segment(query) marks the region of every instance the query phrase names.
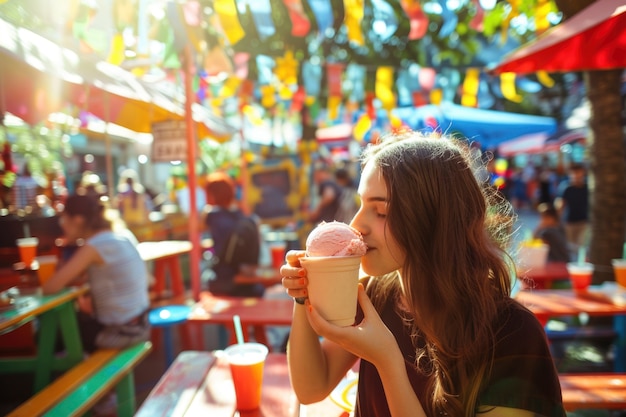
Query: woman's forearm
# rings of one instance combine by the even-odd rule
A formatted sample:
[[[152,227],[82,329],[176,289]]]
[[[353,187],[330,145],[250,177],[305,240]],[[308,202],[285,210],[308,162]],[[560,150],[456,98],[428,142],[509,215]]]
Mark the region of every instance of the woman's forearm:
[[[291,328],[287,350],[287,355],[292,386],[300,402],[305,404],[319,401],[328,395],[328,371],[326,359],[319,340],[318,336],[311,327],[307,319],[304,305],[294,304],[293,322]]]
[[[388,359],[380,366],[376,366],[382,382],[391,416],[396,417],[426,417],[424,410],[409,380],[404,359],[399,350],[395,353],[390,354]]]

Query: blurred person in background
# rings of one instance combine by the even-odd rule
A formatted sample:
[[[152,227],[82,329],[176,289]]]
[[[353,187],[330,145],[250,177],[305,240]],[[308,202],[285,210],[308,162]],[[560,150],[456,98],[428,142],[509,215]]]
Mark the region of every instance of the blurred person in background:
[[[318,164],[315,168],[313,175],[314,184],[317,184],[317,203],[309,215],[309,221],[314,224],[324,221],[329,222],[335,220],[335,216],[339,207],[340,201],[341,189],[330,170],[326,165]]]
[[[569,168],[569,180],[561,185],[561,191],[559,195],[555,200],[555,206],[564,223],[565,232],[569,243],[575,252],[580,246],[586,246],[589,232],[589,192],[586,180],[586,171],[583,165],[575,164]]]
[[[150,195],[145,190],[143,186],[139,181],[137,172],[131,169],[125,169],[120,175],[119,183],[117,188],[116,205],[124,222],[129,225],[134,225],[146,223],[149,219],[149,213],[154,209]]]
[[[79,325],[84,347],[87,352],[92,352],[99,348],[123,348],[150,338],[150,327],[146,316],[149,308],[148,283],[148,271],[136,247],[136,243],[125,233],[113,230],[111,222],[105,218],[105,205],[98,199],[85,195],[73,195],[68,197],[59,221],[65,237],[70,242],[83,242],[66,262],[59,266],[56,272],[43,286],[44,294],[55,293],[66,287],[88,282],[90,287],[91,309],[86,302],[83,310],[79,312]]]
[[[208,204],[204,212],[205,216],[204,221],[205,231],[209,233],[213,242],[212,257],[209,263],[214,274],[208,281],[208,290],[214,294],[247,297],[263,296],[264,292],[264,286],[260,284],[250,285],[235,284],[234,278],[240,271],[242,265],[256,266],[259,260],[260,240],[261,240],[256,219],[245,214],[237,204],[235,183],[228,174],[221,172],[214,172],[207,177],[206,190]],[[231,237],[241,237],[240,241],[231,240]]]
[[[569,262],[571,257],[564,228],[560,220],[557,210],[551,205],[547,203],[542,203],[537,208],[540,218],[539,222],[533,234],[534,238],[540,239],[549,246],[549,250],[547,260],[550,262]]]

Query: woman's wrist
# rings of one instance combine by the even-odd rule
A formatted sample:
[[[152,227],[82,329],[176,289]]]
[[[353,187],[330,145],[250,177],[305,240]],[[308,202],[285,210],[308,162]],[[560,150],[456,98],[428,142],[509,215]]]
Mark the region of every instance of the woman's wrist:
[[[309,297],[295,297],[293,298],[296,304],[304,305],[306,300]]]

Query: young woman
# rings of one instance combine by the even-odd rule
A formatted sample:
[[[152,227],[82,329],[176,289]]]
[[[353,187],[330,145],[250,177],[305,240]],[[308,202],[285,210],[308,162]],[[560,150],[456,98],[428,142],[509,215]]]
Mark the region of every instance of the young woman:
[[[90,353],[98,348],[122,348],[150,338],[150,328],[147,317],[149,307],[148,284],[148,273],[146,267],[137,250],[132,234],[112,231],[110,222],[105,218],[105,208],[97,197],[85,195],[73,195],[67,198],[60,222],[66,240],[72,242],[83,240],[84,244],[67,260],[43,286],[44,293],[54,293],[69,285],[77,284],[86,278],[89,282],[93,312],[79,311],[79,324],[85,350]]]
[[[362,203],[351,224],[361,232],[369,248],[361,263],[362,269],[369,277],[364,279],[358,294],[359,311],[354,326],[338,327],[324,320],[307,300],[300,304],[307,295],[306,271],[298,263],[304,251],[292,251],[287,254],[287,264],[282,267],[283,285],[296,301],[288,348],[289,369],[296,394],[304,404],[319,401],[327,396],[360,357],[359,377],[355,416],[523,416],[565,416],[557,374],[542,327],[531,312],[510,298],[510,262],[494,230],[507,230],[500,217],[496,223],[489,220],[497,213],[495,201],[474,177],[465,147],[447,139],[408,132],[387,138],[365,150],[359,192]]]

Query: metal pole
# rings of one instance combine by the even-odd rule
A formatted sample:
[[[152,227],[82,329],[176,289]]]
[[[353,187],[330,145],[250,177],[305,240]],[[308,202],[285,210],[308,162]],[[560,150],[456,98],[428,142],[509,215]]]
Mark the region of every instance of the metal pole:
[[[199,223],[199,219],[197,211],[196,194],[197,183],[195,167],[197,156],[197,143],[194,132],[194,124],[192,112],[192,106],[194,95],[192,89],[193,66],[191,50],[189,44],[184,47],[184,78],[185,94],[186,98],[185,103],[185,113],[187,148],[188,186],[189,190],[190,212],[190,216],[188,224],[189,236],[192,245],[192,249],[190,253],[190,272],[191,286],[194,299],[198,301],[201,289],[200,274],[200,260],[201,256]]]

